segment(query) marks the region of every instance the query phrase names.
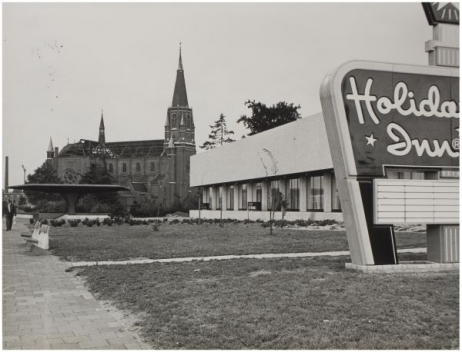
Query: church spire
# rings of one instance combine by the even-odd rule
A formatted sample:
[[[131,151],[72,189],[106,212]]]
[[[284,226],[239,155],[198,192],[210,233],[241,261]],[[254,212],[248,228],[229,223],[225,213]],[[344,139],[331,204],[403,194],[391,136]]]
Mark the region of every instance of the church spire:
[[[50,135],[50,140],[47,152],[47,159],[52,159],[54,156],[54,150],[52,142],[52,139]]]
[[[101,144],[105,144],[105,129],[103,115],[103,110],[101,110],[101,120],[99,130],[99,137],[98,142]]]
[[[182,57],[181,54],[181,41],[180,43],[180,49],[179,62],[178,71],[183,71]]]
[[[177,73],[176,80],[173,97],[172,102],[172,107],[188,107],[188,103],[187,96],[186,87],[183,68],[181,50],[181,42],[180,45],[179,63]]]

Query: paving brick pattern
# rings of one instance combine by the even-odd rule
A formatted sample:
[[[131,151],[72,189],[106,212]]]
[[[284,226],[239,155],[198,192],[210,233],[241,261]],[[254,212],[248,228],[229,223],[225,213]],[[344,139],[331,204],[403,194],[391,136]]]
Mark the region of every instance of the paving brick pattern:
[[[144,349],[149,349],[136,334],[131,332],[113,315],[103,307],[73,274],[65,272],[67,266],[52,255],[40,256],[31,255],[28,248],[19,233],[28,231],[23,224],[16,224],[13,231],[3,232],[3,349],[131,349],[135,350]]]

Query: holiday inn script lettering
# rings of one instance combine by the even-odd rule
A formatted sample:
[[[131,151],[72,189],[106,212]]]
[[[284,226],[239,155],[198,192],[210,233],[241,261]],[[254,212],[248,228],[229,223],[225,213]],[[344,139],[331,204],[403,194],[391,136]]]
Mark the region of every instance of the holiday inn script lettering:
[[[372,222],[372,183],[373,179],[386,177],[386,169],[391,168],[450,169],[459,167],[459,76],[458,69],[435,67],[410,66],[369,62],[350,62],[343,65],[325,78],[321,88],[321,100],[328,138],[341,197],[352,261],[356,264],[396,264],[396,257],[393,230],[391,226],[375,226]]]

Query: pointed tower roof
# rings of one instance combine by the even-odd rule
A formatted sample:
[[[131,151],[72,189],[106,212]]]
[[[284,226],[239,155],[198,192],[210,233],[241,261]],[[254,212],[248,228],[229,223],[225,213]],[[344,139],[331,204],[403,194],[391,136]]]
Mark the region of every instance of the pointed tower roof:
[[[103,110],[101,110],[101,116],[100,129],[103,128],[104,130],[104,123],[103,114]]]
[[[47,152],[54,152],[52,141],[52,139],[50,135],[50,140]]]
[[[187,96],[186,87],[183,68],[181,52],[181,42],[180,44],[180,48],[179,63],[178,67],[176,80],[173,97],[172,102],[172,107],[188,107],[188,103]]]
[[[101,144],[105,144],[105,131],[103,115],[103,109],[101,112],[101,120],[99,129],[99,133],[98,142]]]

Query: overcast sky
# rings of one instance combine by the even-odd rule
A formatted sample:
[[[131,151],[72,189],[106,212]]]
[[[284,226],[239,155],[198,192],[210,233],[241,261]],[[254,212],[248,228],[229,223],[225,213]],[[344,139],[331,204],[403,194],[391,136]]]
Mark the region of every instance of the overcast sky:
[[[421,2],[408,3],[203,3],[199,4],[189,3],[60,3],[3,3],[3,167],[5,156],[9,156],[9,185],[23,184],[22,163],[30,174],[45,161],[50,135],[56,148],[81,139],[97,140],[101,109],[105,112],[106,141],[162,139],[167,108],[171,105],[178,61],[180,40],[189,104],[193,108],[197,146],[205,141],[210,130],[209,126],[223,113],[227,118],[229,127],[239,139],[247,131],[235,120],[251,111],[243,105],[246,100],[256,100],[270,105],[283,101],[301,105],[301,115],[305,117],[321,111],[319,91],[323,76],[345,61],[357,59],[423,65],[428,65],[423,43],[431,38],[431,28],[427,23]]]

